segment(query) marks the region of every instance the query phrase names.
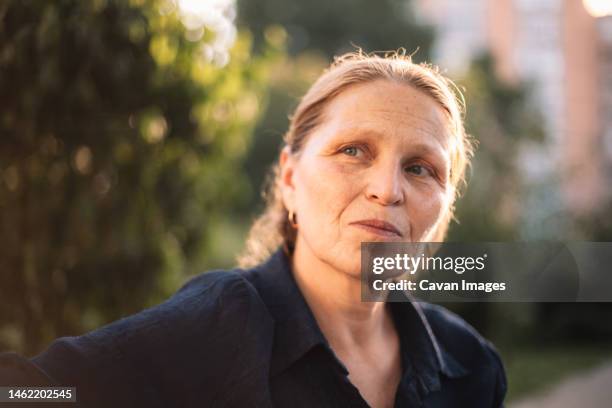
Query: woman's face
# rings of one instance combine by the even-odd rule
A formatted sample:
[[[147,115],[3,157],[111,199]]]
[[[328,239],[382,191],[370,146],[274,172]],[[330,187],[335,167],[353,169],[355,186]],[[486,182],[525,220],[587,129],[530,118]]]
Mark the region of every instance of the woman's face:
[[[286,148],[281,155],[281,186],[285,205],[296,213],[298,225],[296,251],[304,251],[335,268],[354,275],[359,274],[361,242],[381,241],[390,242],[415,242],[431,240],[439,224],[445,217],[452,201],[453,188],[449,181],[451,140],[444,111],[432,98],[410,86],[385,80],[378,80],[348,88],[332,100],[325,108],[322,123],[309,135],[300,155],[291,155]]]

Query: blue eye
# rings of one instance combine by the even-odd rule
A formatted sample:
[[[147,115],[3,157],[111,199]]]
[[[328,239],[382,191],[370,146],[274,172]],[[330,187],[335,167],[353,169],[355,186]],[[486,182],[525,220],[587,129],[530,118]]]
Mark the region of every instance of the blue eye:
[[[425,167],[421,165],[413,165],[406,168],[406,171],[411,172],[416,175],[422,175],[424,171],[429,173],[429,170]]]
[[[342,148],[342,152],[350,156],[357,156],[358,152],[359,154],[359,150],[357,147],[353,146],[349,146],[343,149]]]

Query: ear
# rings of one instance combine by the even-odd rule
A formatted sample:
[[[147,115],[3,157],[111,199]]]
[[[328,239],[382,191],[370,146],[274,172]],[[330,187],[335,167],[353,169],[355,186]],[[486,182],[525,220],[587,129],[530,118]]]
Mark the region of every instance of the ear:
[[[285,206],[288,210],[295,210],[295,190],[294,179],[296,162],[296,158],[291,152],[289,146],[285,146],[281,151],[279,160],[280,172],[280,180],[279,180],[282,198]]]

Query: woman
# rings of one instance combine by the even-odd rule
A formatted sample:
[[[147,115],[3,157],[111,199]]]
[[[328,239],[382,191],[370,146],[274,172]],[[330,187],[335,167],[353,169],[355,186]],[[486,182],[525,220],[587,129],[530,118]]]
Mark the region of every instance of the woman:
[[[457,191],[472,152],[471,143],[464,131],[460,108],[449,81],[428,66],[413,64],[407,57],[397,54],[381,57],[353,53],[342,56],[311,86],[294,113],[269,191],[267,208],[252,228],[245,254],[241,258],[242,269],[209,272],[194,278],[167,302],[82,336],[56,340],[46,351],[28,361],[13,354],[3,355],[3,384],[12,376],[14,384],[58,384],[75,386],[81,406],[332,407],[497,407],[502,405],[507,385],[502,364],[495,349],[461,319],[440,307],[422,303],[364,302],[360,300],[360,246],[363,241],[408,242],[443,241],[451,218]]]

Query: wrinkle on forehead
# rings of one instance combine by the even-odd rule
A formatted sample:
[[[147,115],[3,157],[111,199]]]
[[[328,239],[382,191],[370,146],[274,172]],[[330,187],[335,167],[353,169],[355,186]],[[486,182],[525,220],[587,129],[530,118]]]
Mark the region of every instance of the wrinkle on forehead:
[[[449,122],[446,112],[433,98],[410,85],[384,80],[379,80],[351,86],[334,98],[323,111],[322,124],[333,127],[335,132],[340,132],[354,128],[377,128],[377,133],[396,137],[398,132],[404,135],[407,142],[420,138],[414,136],[421,135],[428,139],[432,137],[446,150],[451,146]]]

